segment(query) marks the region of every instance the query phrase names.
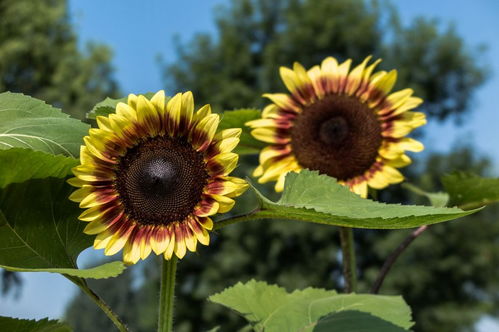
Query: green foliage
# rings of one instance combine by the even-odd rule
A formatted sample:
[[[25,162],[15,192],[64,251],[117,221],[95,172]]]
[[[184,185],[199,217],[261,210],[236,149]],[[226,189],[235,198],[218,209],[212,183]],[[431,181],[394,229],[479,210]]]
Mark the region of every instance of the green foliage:
[[[88,133],[89,126],[77,120],[71,118],[57,109],[40,100],[35,99],[21,94],[16,94],[7,92],[0,94],[0,150],[10,149],[16,147],[31,149],[37,151],[41,151],[53,154],[62,154],[68,156],[75,157],[79,156],[79,150],[82,143],[82,137]]]
[[[334,291],[329,291],[322,289],[309,288],[288,293],[284,288],[253,280],[244,284],[240,283],[208,298],[213,302],[221,304],[242,314],[253,326],[256,331],[312,331],[321,318],[329,314],[346,310],[354,310],[370,314],[382,320],[402,328],[401,330],[410,328],[412,325],[410,309],[400,296],[386,296],[351,294],[338,294]],[[322,321],[323,327],[328,323]],[[349,323],[356,323],[354,320]]]
[[[81,278],[96,279],[104,279],[118,276],[124,271],[126,267],[122,261],[116,261],[101,265],[91,268],[86,269],[64,268],[21,268],[2,265],[0,263],[0,267],[4,268],[11,271],[24,272],[41,272],[58,273]]]
[[[87,45],[82,53],[78,48],[78,41],[73,31],[67,8],[66,0],[42,0],[38,1],[22,0],[2,0],[0,6],[0,91],[21,92],[39,98],[64,109],[64,111],[78,118],[83,118],[85,113],[98,101],[103,99],[107,96],[114,96],[117,92],[117,85],[112,76],[113,72],[110,62],[111,58],[111,51],[102,45],[92,44]]]
[[[425,196],[429,201],[432,206],[439,207],[443,207],[447,206],[449,200],[449,196],[448,193],[442,192],[429,192],[425,191],[414,185],[409,183],[403,183],[402,186],[407,189],[418,195]]]
[[[76,259],[79,253],[92,244],[92,238],[82,232],[86,223],[78,221],[77,217],[81,212],[77,205],[67,199],[73,189],[65,183],[64,179],[49,178],[47,179],[34,179],[18,184],[11,184],[0,192],[0,265],[14,268],[27,269],[77,268]]]
[[[490,204],[499,202],[499,178],[485,178],[471,173],[461,172],[455,172],[455,173],[448,175],[442,177],[442,182],[445,189],[448,193],[450,197],[449,206],[459,206],[464,209],[472,209]]]
[[[115,112],[116,105],[120,102],[122,102],[126,103],[128,99],[128,96],[117,99],[115,99],[107,97],[102,101],[98,103],[93,107],[91,111],[87,113],[86,117],[89,119],[94,119],[98,116],[107,116]]]
[[[285,187],[281,199],[276,203],[270,201],[256,191],[262,203],[261,213],[268,217],[302,220],[332,225],[359,228],[386,229],[393,229],[412,228],[454,219],[465,216],[476,211],[466,211],[456,208],[442,208],[393,204],[387,204],[365,199],[351,192],[344,186],[337,183],[335,179],[325,175],[321,175],[316,171],[303,170],[299,173],[289,173],[286,177]]]
[[[70,172],[72,167],[78,165],[78,160],[60,155],[53,155],[39,151],[34,151],[29,149],[13,148],[6,150],[0,150],[0,188],[4,188],[11,183],[21,183],[30,179],[40,179],[50,177],[65,178]]]
[[[179,43],[177,47],[178,61],[164,67],[164,79],[175,91],[192,90],[196,97],[210,102],[216,109],[230,109],[236,107],[262,107],[265,100],[260,96],[266,92],[281,92],[284,86],[278,75],[278,66],[290,66],[297,61],[308,67],[318,64],[327,56],[335,56],[341,61],[351,57],[357,64],[368,55],[384,59],[380,69],[399,69],[398,88],[410,87],[415,89],[417,95],[425,98],[425,103],[419,108],[432,117],[444,119],[459,115],[469,110],[469,104],[475,90],[485,79],[487,70],[478,51],[470,50],[452,28],[443,27],[434,20],[423,18],[402,25],[395,10],[387,2],[338,0],[284,0],[278,1],[238,0],[219,7],[216,12],[217,35],[199,34],[187,43]]]
[[[70,332],[71,328],[65,324],[55,320],[50,320],[47,318],[40,320],[34,320],[20,319],[0,316],[0,330],[7,332]]]
[[[316,322],[313,332],[371,332],[403,332],[408,330],[402,328],[378,317],[372,315],[364,312],[353,310],[345,310],[326,315]]]
[[[257,119],[261,117],[261,111],[256,109],[238,109],[240,110],[225,111],[222,116],[221,121],[218,128],[221,130],[231,128],[242,128],[242,133],[240,138],[240,142],[236,148],[234,152],[241,154],[245,154],[258,153],[265,145],[264,143],[255,139],[249,132],[249,128],[245,126],[246,122]]]

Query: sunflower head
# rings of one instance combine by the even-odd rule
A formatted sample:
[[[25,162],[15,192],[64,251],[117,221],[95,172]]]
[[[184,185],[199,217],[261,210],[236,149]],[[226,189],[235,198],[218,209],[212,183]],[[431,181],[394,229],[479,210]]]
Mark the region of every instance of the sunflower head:
[[[73,169],[74,177],[68,182],[78,188],[69,198],[86,210],[78,218],[89,223],[83,232],[96,236],[94,248],[105,249],[105,255],[112,255],[124,248],[123,254],[125,262],[132,264],[149,256],[152,250],[168,259],[174,254],[182,259],[187,250],[196,251],[197,242],[206,245],[210,244],[208,231],[214,226],[210,216],[229,211],[234,205],[233,198],[243,193],[248,186],[244,180],[228,176],[237,165],[238,155],[231,152],[238,143],[241,129],[228,129],[218,132],[219,116],[211,113],[209,104],[195,112],[192,93],[177,94],[166,103],[164,92],[160,91],[150,100],[143,96],[129,95],[127,103],[118,103],[116,113],[106,117],[97,117],[98,128],[90,130],[80,151],[81,164]]]
[[[419,98],[413,97],[413,89],[405,89],[391,93],[398,73],[394,70],[373,72],[380,59],[369,65],[370,56],[350,71],[351,59],[339,64],[334,58],[328,57],[323,62],[307,71],[300,64],[295,63],[292,69],[281,67],[280,74],[290,94],[264,94],[272,103],[263,110],[261,119],[251,121],[246,124],[253,129],[251,133],[257,139],[270,144],[260,152],[259,165],[254,173],[261,183],[276,181],[275,190],[282,192],[286,173],[292,171],[298,172],[305,167],[333,177],[359,195],[366,197],[368,186],[377,189],[402,181],[403,177],[397,168],[410,164],[411,160],[405,153],[406,150],[416,152],[423,150],[423,144],[406,136],[414,129],[425,124],[426,120],[424,113],[409,111],[415,108],[423,101]]]

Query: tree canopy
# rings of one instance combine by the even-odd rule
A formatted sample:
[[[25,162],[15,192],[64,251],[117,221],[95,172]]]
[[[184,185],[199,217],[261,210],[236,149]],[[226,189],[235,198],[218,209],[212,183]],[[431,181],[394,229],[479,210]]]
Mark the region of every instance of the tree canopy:
[[[420,18],[409,24],[402,24],[395,8],[385,2],[372,1],[324,0],[279,0],[275,1],[255,0],[230,1],[228,6],[220,6],[216,11],[216,35],[200,34],[189,41],[177,43],[178,61],[164,67],[165,83],[174,91],[192,90],[199,101],[210,103],[218,109],[229,109],[245,107],[261,107],[265,101],[261,97],[262,93],[283,91],[284,87],[278,74],[279,66],[292,66],[293,62],[298,61],[308,68],[319,63],[327,56],[334,56],[342,61],[350,57],[358,64],[368,55],[384,59],[378,68],[389,69],[396,68],[399,72],[397,86],[414,88],[417,95],[426,100],[421,109],[431,117],[441,120],[462,115],[467,112],[475,90],[486,78],[486,67],[481,63],[479,49],[470,48],[451,26],[444,26],[434,19]]]
[[[110,49],[104,46],[95,44],[88,44],[84,52],[79,50],[77,37],[72,27],[65,0],[44,0],[40,1],[18,0],[0,0],[0,91],[19,92],[42,99],[51,104],[78,118],[83,118],[85,113],[91,109],[95,103],[103,99],[107,96],[114,96],[117,92],[117,84],[111,75],[113,71],[110,63],[111,55]]]

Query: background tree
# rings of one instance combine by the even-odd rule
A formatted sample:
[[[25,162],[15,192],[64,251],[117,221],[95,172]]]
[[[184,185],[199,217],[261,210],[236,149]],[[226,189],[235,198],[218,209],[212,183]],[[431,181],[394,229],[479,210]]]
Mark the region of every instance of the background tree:
[[[97,102],[103,100],[107,96],[114,96],[117,91],[117,85],[112,76],[112,68],[110,64],[111,54],[110,50],[106,47],[94,44],[88,45],[84,53],[78,49],[78,41],[72,27],[68,14],[66,0],[42,0],[38,1],[20,0],[0,0],[0,91],[21,92],[41,99],[62,109],[66,112],[78,118],[84,118],[84,114]]]
[[[399,87],[414,87],[417,95],[426,99],[422,109],[434,120],[457,119],[470,111],[469,104],[477,87],[484,81],[486,71],[476,60],[478,53],[469,49],[452,28],[444,29],[433,20],[419,19],[408,25],[400,24],[396,11],[386,2],[335,0],[235,0],[216,11],[217,35],[200,34],[186,43],[178,42],[178,61],[165,67],[165,82],[172,91],[192,90],[200,103],[210,103],[219,110],[247,107],[260,107],[266,103],[261,97],[261,93],[285,91],[278,75],[278,67],[298,61],[308,67],[331,55],[341,59],[352,58],[358,63],[368,54],[384,58],[381,69],[399,69]],[[337,230],[331,227],[298,223],[261,221],[229,227],[219,234],[213,234],[211,245],[184,259],[179,265],[176,331],[203,331],[220,324],[223,331],[236,331],[244,322],[221,307],[207,302],[206,297],[235,283],[253,278],[283,285],[289,289],[311,286],[341,289],[343,284]],[[404,294],[414,311],[417,331],[456,331],[470,329],[483,314],[496,312],[499,307],[492,294],[498,294],[499,288],[497,282],[499,255],[493,244],[499,233],[498,225],[491,217],[496,210],[491,209],[459,222],[440,225],[430,228],[398,262],[382,289],[383,294]],[[439,175],[457,168],[482,173],[486,171],[487,161],[474,155],[472,148],[457,149],[450,155],[434,155],[405,171],[413,182],[431,190],[440,188]],[[361,291],[367,291],[388,253],[399,244],[407,231],[356,231],[356,242],[361,274]],[[149,259],[143,273],[142,284],[136,291],[141,301],[128,303],[141,308],[141,330],[153,331],[156,318],[158,274],[156,261]],[[409,197],[396,186],[380,196],[383,200],[408,201]],[[256,157],[244,157],[238,176],[256,164]],[[254,203],[247,193],[239,202],[239,211],[248,211]],[[91,319],[90,310],[84,315],[67,315],[70,323]],[[117,287],[102,289],[111,294],[122,291]],[[271,194],[271,185],[262,189]],[[72,306],[84,300],[77,298]]]
[[[73,116],[82,119],[87,111],[107,96],[117,95],[117,84],[112,76],[112,68],[110,64],[111,54],[109,49],[101,45],[89,44],[85,52],[78,50],[78,41],[71,25],[65,0],[0,0],[0,92],[8,91],[19,92],[39,98],[62,109]],[[2,270],[1,279],[3,294],[20,285],[21,281],[18,274]]]

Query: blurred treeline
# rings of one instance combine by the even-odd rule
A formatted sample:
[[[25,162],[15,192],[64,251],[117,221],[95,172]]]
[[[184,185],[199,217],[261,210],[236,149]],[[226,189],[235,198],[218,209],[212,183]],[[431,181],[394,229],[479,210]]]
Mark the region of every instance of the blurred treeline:
[[[380,69],[399,69],[398,88],[412,87],[426,102],[421,108],[431,121],[463,121],[473,110],[474,92],[486,80],[488,71],[482,60],[481,51],[466,44],[453,28],[431,19],[421,18],[411,22],[401,22],[395,8],[389,2],[338,0],[233,0],[215,10],[217,31],[215,35],[200,34],[188,41],[179,41],[177,46],[178,62],[163,65],[165,85],[169,93],[192,90],[199,104],[210,103],[218,110],[264,106],[263,92],[285,92],[278,74],[278,67],[298,61],[309,68],[331,54],[341,60],[352,58],[357,64],[368,55],[383,58]],[[342,285],[338,235],[334,227],[283,221],[263,221],[233,226],[213,235],[210,247],[199,247],[199,253],[189,255],[180,262],[177,288],[176,331],[204,331],[221,324],[223,331],[235,331],[245,323],[234,314],[206,301],[206,297],[235,283],[253,278],[279,284],[290,289],[312,286],[341,290]],[[490,206],[485,211],[459,221],[433,226],[411,246],[396,264],[381,290],[385,294],[402,294],[413,310],[417,331],[473,331],[477,321],[486,315],[499,316],[499,236],[498,209]],[[23,91],[59,105],[74,115],[80,116],[106,94],[117,92],[109,67],[109,52],[100,46],[84,52],[79,51],[62,1],[0,0],[0,90]],[[115,279],[93,282],[93,286],[129,324],[132,331],[155,331],[159,272],[157,259],[152,258]],[[441,189],[439,176],[454,170],[470,170],[483,175],[490,175],[492,165],[487,157],[478,155],[470,144],[456,144],[448,154],[416,155],[415,163],[403,171],[411,182],[429,191]],[[367,292],[384,260],[410,231],[355,231],[360,277],[360,292]],[[114,330],[106,317],[82,295],[78,295],[67,309],[66,318],[76,331],[87,332]],[[380,199],[393,202],[429,204],[421,198],[409,195],[397,185],[380,193]],[[256,156],[243,157],[237,172],[241,177],[247,175],[257,162]],[[236,213],[249,210],[254,204],[251,193],[246,193],[239,201]],[[12,17],[12,12],[25,13],[27,27],[19,27],[20,17]],[[45,52],[32,47],[36,35],[39,44],[46,46]],[[65,46],[56,51],[48,47],[57,41]],[[97,50],[107,55],[102,57],[92,56]],[[262,190],[271,195],[271,186],[264,186]],[[75,66],[64,67],[69,61]],[[417,131],[424,136],[424,128]]]

